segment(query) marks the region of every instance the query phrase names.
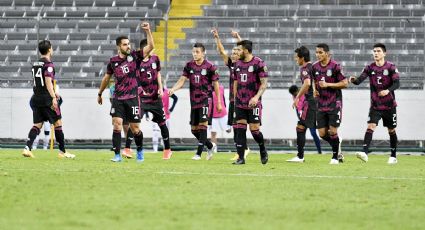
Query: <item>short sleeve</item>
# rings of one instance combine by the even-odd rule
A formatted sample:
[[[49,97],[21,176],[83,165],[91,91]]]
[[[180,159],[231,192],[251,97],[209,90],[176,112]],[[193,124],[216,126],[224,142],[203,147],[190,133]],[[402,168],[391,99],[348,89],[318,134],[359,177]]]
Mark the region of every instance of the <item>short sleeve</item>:
[[[219,80],[219,76],[217,68],[215,65],[211,65],[210,69],[210,73],[211,79],[212,81],[216,81]]]
[[[267,78],[268,76],[268,69],[264,62],[264,61],[261,60],[260,62],[259,60],[257,72],[259,77],[262,78]]]

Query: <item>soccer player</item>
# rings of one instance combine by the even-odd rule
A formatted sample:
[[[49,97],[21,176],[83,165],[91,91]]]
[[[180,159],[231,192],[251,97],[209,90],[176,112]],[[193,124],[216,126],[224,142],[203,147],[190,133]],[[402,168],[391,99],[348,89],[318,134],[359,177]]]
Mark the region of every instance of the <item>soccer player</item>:
[[[217,48],[223,60],[225,65],[229,68],[229,101],[228,114],[227,125],[232,126],[235,130],[236,123],[234,115],[235,113],[235,102],[234,104],[235,99],[234,90],[233,90],[235,78],[234,75],[234,64],[238,61],[240,57],[239,50],[236,46],[232,49],[231,55],[229,57],[223,46],[216,28],[213,28],[211,32],[212,32],[216,42]],[[242,40],[238,32],[232,31],[231,33],[233,37],[237,39],[238,42]],[[244,159],[249,155],[250,149],[245,145]],[[236,153],[234,157],[230,159],[235,162],[240,156]],[[234,131],[233,139],[236,147],[236,136]]]
[[[138,59],[147,56],[154,47],[153,40],[149,24],[145,22],[140,25],[146,33],[148,44],[143,50],[137,51],[131,50],[129,39],[125,36],[119,36],[116,40],[118,55],[111,58],[107,66],[107,71],[102,80],[99,91],[97,100],[100,105],[102,104],[102,93],[107,86],[112,75],[115,77],[115,89],[110,114],[113,120],[113,134],[112,139],[115,155],[111,160],[113,162],[121,162],[122,160],[120,153],[121,143],[121,131],[123,127],[123,119],[127,119],[129,121],[130,129],[134,135],[134,139],[137,147],[136,159],[139,163],[144,161],[143,142],[143,134],[139,126],[141,117],[138,99],[138,81],[137,77]]]
[[[131,149],[131,145],[132,141],[134,138],[133,134],[130,129],[129,126],[129,122],[125,119],[123,119],[123,129],[125,137],[126,137],[125,146],[124,150],[122,152],[122,156],[126,157],[127,158],[132,158],[133,156],[132,150]],[[110,101],[112,107],[112,102],[114,97],[115,87],[115,83],[114,79],[111,78],[109,83],[108,86],[110,94]],[[113,146],[111,149],[111,151],[115,151]]]
[[[34,140],[39,133],[44,121],[48,121],[54,125],[55,137],[59,145],[59,158],[75,158],[75,155],[66,151],[65,146],[65,138],[62,129],[61,112],[60,107],[58,104],[59,95],[55,92],[53,84],[55,77],[55,68],[53,63],[51,60],[53,53],[53,48],[49,40],[44,40],[38,43],[38,49],[41,55],[39,60],[32,65],[32,74],[34,82],[33,90],[34,94],[31,99],[31,103],[33,106],[33,126],[29,132],[27,142],[22,154],[25,157],[29,157],[33,158],[34,156],[31,151]]]
[[[140,113],[144,115],[144,112],[149,112],[153,115],[152,120],[153,122],[157,123],[161,131],[161,135],[164,143],[163,158],[165,160],[171,159],[172,152],[170,147],[169,132],[166,122],[162,101],[163,93],[162,77],[160,72],[161,68],[159,57],[150,53],[147,54],[140,62],[138,71],[139,83],[139,95],[141,103],[141,108],[145,111]],[[147,39],[140,40],[140,49],[144,49],[147,45]]]
[[[296,109],[297,116],[299,119],[298,123],[296,127],[297,135],[297,149],[298,151],[297,156],[291,159],[287,160],[287,162],[304,163],[304,157],[305,137],[306,129],[309,128],[311,134],[314,140],[319,153],[321,153],[321,148],[320,141],[316,133],[316,102],[313,95],[314,87],[312,79],[313,74],[312,69],[312,65],[310,62],[310,54],[309,50],[305,46],[301,46],[295,50],[295,59],[296,63],[300,66],[300,76],[302,84],[301,90],[295,84],[289,88],[289,91],[293,97],[294,101],[292,105],[293,108]]]
[[[348,81],[343,74],[340,66],[336,61],[331,60],[329,47],[327,44],[321,43],[316,46],[316,54],[317,62],[313,64],[313,70],[314,78],[313,78],[317,91],[315,92],[317,100],[318,110],[316,119],[320,137],[331,145],[332,149],[332,158],[329,164],[337,164],[344,161],[340,150],[340,140],[338,136],[338,127],[340,126],[342,115],[342,94],[341,89],[348,87]]]
[[[182,75],[176,83],[169,91],[170,96],[184,85],[187,78],[190,82],[190,94],[191,108],[190,121],[192,134],[195,136],[198,141],[198,148],[196,154],[191,158],[194,160],[200,160],[204,145],[206,145],[208,149],[206,159],[211,160],[216,146],[215,143],[211,143],[207,138],[207,128],[210,121],[212,104],[212,95],[213,87],[218,100],[217,107],[217,111],[221,112],[221,99],[219,89],[219,82],[218,84],[219,77],[216,66],[205,58],[205,46],[201,43],[195,43],[192,49],[193,60],[189,61],[184,67]]]
[[[363,144],[363,152],[357,152],[356,154],[358,158],[365,162],[368,162],[368,153],[374,130],[378,124],[380,119],[382,118],[384,127],[387,127],[390,138],[390,142],[391,154],[388,160],[387,164],[397,164],[396,152],[397,148],[397,141],[398,141],[396,132],[397,120],[397,116],[396,109],[397,105],[394,91],[400,87],[398,68],[392,63],[385,60],[386,52],[385,44],[378,43],[373,46],[373,54],[374,62],[366,66],[359,77],[351,76],[349,81],[358,86],[368,77],[370,82],[371,102],[371,106],[369,112],[369,117],[367,129],[365,133]]]
[[[252,135],[254,139],[258,144],[260,148],[260,156],[262,165],[268,163],[268,154],[266,149],[262,132],[260,131],[262,108],[261,98],[267,87],[267,68],[264,62],[258,57],[252,55],[252,42],[248,40],[243,40],[237,43],[237,44],[240,55],[240,60],[237,61],[234,66],[235,77],[234,86],[235,100],[236,126],[234,130],[236,136],[237,150],[239,157],[233,164],[238,165],[245,164],[244,154],[247,143],[246,133],[247,125],[248,123]]]

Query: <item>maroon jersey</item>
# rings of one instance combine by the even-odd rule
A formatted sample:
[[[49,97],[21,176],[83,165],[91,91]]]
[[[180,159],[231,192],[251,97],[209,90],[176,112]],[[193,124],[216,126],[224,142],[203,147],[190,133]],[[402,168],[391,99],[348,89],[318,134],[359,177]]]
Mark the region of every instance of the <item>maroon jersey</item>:
[[[219,77],[216,66],[212,63],[205,59],[201,65],[197,65],[193,59],[185,65],[182,75],[189,79],[190,83],[190,99],[192,108],[200,108],[208,105],[208,101],[212,96],[213,87],[212,84],[213,81],[218,81]]]
[[[147,61],[140,60],[139,68],[138,72],[139,84],[140,87],[139,94],[142,103],[152,103],[157,101],[159,97],[158,92],[159,88],[158,81],[158,73],[161,69],[159,57],[155,55],[151,55]]]
[[[53,63],[45,58],[41,58],[38,62],[34,62],[32,68],[32,74],[34,85],[33,84],[34,99],[33,104],[41,106],[47,106],[51,104],[52,99],[48,90],[46,86],[46,77],[51,78],[52,84],[55,79],[55,68]]]
[[[371,107],[376,110],[389,110],[397,106],[395,95],[394,91],[390,91],[386,96],[382,97],[378,96],[378,93],[383,90],[387,90],[391,85],[392,87],[394,80],[399,80],[399,74],[398,70],[394,64],[390,62],[386,61],[383,66],[377,66],[375,62],[365,67],[360,77],[356,80],[355,84],[359,84],[369,77],[370,84],[371,98]]]
[[[340,65],[334,60],[330,60],[330,62],[326,66],[322,66],[320,62],[313,63],[313,68],[314,80],[316,88],[319,94],[318,101],[318,110],[323,112],[332,111],[343,105],[342,104],[342,93],[341,89],[335,89],[328,87],[324,89],[319,87],[319,82],[324,81],[328,83],[337,83],[346,79],[342,72]]]
[[[118,55],[111,58],[107,66],[107,73],[112,75],[113,73],[115,80],[115,85],[114,98],[120,100],[124,100],[134,98],[138,96],[138,87],[137,70],[137,66],[138,58],[143,56],[137,51],[132,51],[130,55],[129,55],[124,58],[119,57]]]
[[[304,83],[304,81],[308,79],[310,80],[311,84],[311,85],[308,89],[308,91],[304,94],[305,102],[306,100],[309,104],[309,108],[314,108],[316,107],[313,92],[313,86],[314,88],[313,81],[313,67],[311,63],[308,63],[304,66],[300,67],[300,78],[303,85]]]
[[[233,103],[234,101],[234,96],[233,87],[235,78],[234,71],[234,66],[235,62],[234,64],[229,56],[226,66],[229,68],[229,99],[230,103]]]
[[[261,83],[260,79],[268,77],[267,68],[262,60],[258,57],[254,56],[251,61],[247,62],[243,62],[242,60],[237,61],[234,66],[235,78],[237,82],[237,92],[235,105],[239,108],[246,109],[250,109],[249,104],[250,99],[256,95],[260,87]],[[258,105],[261,106],[261,96],[258,101]]]

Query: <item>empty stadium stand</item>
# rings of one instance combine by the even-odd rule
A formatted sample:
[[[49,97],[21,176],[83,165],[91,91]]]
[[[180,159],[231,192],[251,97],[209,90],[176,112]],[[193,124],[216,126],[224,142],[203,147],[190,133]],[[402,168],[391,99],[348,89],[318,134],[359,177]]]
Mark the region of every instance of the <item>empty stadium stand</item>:
[[[423,89],[425,76],[424,63],[424,21],[425,9],[423,0],[222,0],[202,1],[201,11],[190,5],[190,1],[178,0],[173,1],[168,26],[169,37],[174,39],[165,44],[164,23],[159,20],[167,14],[168,0],[0,0],[0,87],[28,87],[31,83],[29,75],[30,62],[37,60],[36,39],[50,39],[54,45],[55,54],[54,59],[63,87],[91,87],[98,86],[105,69],[105,63],[115,52],[114,38],[121,34],[126,34],[137,44],[139,39],[143,36],[137,25],[144,19],[149,19],[154,30],[162,31],[156,35],[157,50],[163,58],[165,45],[169,57],[164,64],[163,72],[167,73],[168,85],[172,85],[178,78],[186,61],[191,60],[191,47],[194,42],[203,42],[207,50],[207,58],[220,66],[220,71],[223,76],[227,76],[227,70],[223,65],[209,29],[217,26],[226,49],[230,51],[236,40],[230,37],[231,28],[238,30],[241,36],[254,42],[254,53],[266,61],[270,75],[270,88],[286,88],[297,80],[297,68],[293,60],[293,50],[300,45],[307,45],[313,52],[316,43],[327,42],[331,47],[333,58],[341,63],[346,75],[359,74],[367,63],[371,62],[371,47],[375,42],[384,42],[388,49],[387,59],[397,64],[401,73],[403,89]],[[187,14],[198,15],[202,16],[190,19],[181,17]],[[368,87],[364,83],[361,87]]]

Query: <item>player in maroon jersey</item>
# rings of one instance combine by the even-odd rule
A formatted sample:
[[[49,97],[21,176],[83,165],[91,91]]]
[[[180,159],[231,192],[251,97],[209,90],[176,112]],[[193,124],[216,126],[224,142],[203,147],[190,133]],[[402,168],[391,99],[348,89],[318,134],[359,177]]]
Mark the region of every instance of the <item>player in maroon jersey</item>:
[[[245,164],[244,153],[247,145],[246,132],[248,123],[253,137],[260,147],[260,156],[262,165],[268,163],[268,154],[265,146],[263,134],[260,130],[262,111],[262,107],[261,98],[267,87],[267,68],[264,62],[260,58],[253,55],[252,52],[252,42],[248,40],[244,40],[237,43],[240,54],[240,59],[235,63],[234,68],[235,79],[234,83],[236,123],[234,130],[236,136],[237,152],[239,157],[233,164],[238,165]]]
[[[397,162],[396,154],[398,137],[396,133],[397,119],[396,109],[397,105],[394,91],[400,87],[398,68],[392,63],[385,60],[386,52],[385,44],[378,43],[373,46],[373,54],[374,62],[366,66],[359,77],[351,76],[350,80],[353,84],[358,85],[368,78],[370,83],[371,101],[371,106],[369,112],[369,117],[367,129],[365,133],[363,145],[363,152],[357,152],[357,157],[366,163],[368,160],[368,153],[374,130],[378,124],[380,119],[382,118],[384,126],[388,128],[388,132],[390,137],[390,141],[391,155],[388,160],[387,164],[396,164]]]
[[[153,116],[152,121],[158,124],[164,144],[163,159],[166,160],[170,159],[172,154],[170,146],[169,133],[168,128],[166,124],[166,119],[163,107],[162,99],[163,95],[163,87],[161,73],[160,74],[161,66],[160,61],[158,56],[150,53],[142,59],[139,60],[138,79],[139,77],[139,95],[141,104],[140,105],[141,109],[143,110],[142,115],[146,112],[150,112]],[[140,49],[144,49],[147,45],[147,39],[140,40]]]
[[[102,104],[102,93],[110,81],[110,79],[113,75],[115,79],[115,87],[114,96],[110,113],[113,121],[113,135],[112,140],[115,153],[115,157],[110,161],[117,162],[121,162],[122,161],[120,153],[121,143],[121,131],[123,127],[123,119],[129,120],[131,132],[134,134],[134,138],[137,148],[136,160],[139,162],[144,162],[143,141],[143,134],[139,126],[141,117],[138,96],[138,81],[137,77],[138,59],[147,56],[154,47],[153,40],[149,24],[145,22],[140,25],[146,33],[148,44],[145,48],[139,51],[131,50],[130,41],[126,36],[121,36],[116,39],[118,53],[119,54],[111,58],[107,66],[107,71],[102,80],[97,99],[99,104]]]
[[[234,129],[236,125],[235,118],[235,102],[234,104],[235,99],[234,94],[233,87],[235,79],[234,74],[234,64],[239,60],[240,56],[239,51],[241,50],[236,47],[233,48],[230,57],[227,53],[220,39],[217,29],[213,27],[212,32],[216,42],[218,50],[223,60],[225,65],[229,68],[229,100],[227,125],[232,126]],[[237,39],[238,42],[242,40],[237,31],[231,31],[232,36]],[[249,155],[250,149],[246,146],[244,154],[245,159]],[[234,157],[230,159],[234,161],[239,158],[239,155],[236,153]],[[233,138],[236,146],[236,136],[234,131]]]
[[[211,143],[207,138],[207,128],[212,116],[212,95],[213,89],[218,99],[217,111],[221,112],[222,108],[218,82],[219,78],[216,65],[205,59],[205,47],[200,43],[195,43],[192,50],[193,59],[186,64],[183,70],[183,74],[173,87],[169,91],[169,96],[182,87],[187,79],[190,81],[190,94],[191,110],[190,121],[192,134],[195,136],[198,141],[198,148],[196,153],[191,159],[199,161],[205,144],[208,149],[206,160],[211,160],[216,146],[215,143]]]
[[[34,140],[39,133],[44,121],[48,121],[54,125],[55,137],[59,145],[59,152],[58,156],[61,158],[75,158],[75,155],[66,151],[65,146],[65,140],[62,128],[61,112],[60,107],[58,104],[59,96],[53,87],[56,76],[55,75],[55,67],[52,61],[53,49],[49,40],[44,40],[38,43],[38,49],[41,55],[39,60],[32,65],[32,75],[34,83],[33,89],[34,95],[32,96],[30,104],[32,105],[33,113],[33,126],[29,132],[27,142],[22,154],[25,157],[29,157],[33,158],[34,156],[31,151]]]
[[[287,160],[287,162],[304,163],[304,152],[306,129],[309,128],[316,128],[316,111],[317,113],[316,102],[313,93],[314,89],[313,80],[313,69],[312,65],[310,61],[310,54],[309,50],[304,46],[302,46],[296,49],[294,57],[296,62],[300,67],[300,79],[302,83],[302,87],[295,96],[294,101],[292,107],[298,111],[299,119],[298,123],[296,127],[297,137],[297,149],[298,151],[297,156],[291,159]],[[301,106],[299,103],[300,100],[304,101]]]
[[[316,95],[318,110],[316,120],[317,118],[317,127],[319,131],[319,135],[331,145],[332,149],[332,158],[329,164],[337,164],[343,161],[343,158],[341,154],[340,139],[337,132],[341,122],[342,114],[342,93],[341,89],[348,87],[348,81],[343,74],[340,65],[335,61],[331,59],[329,52],[329,45],[322,43],[316,46],[316,54],[317,62],[313,64],[313,70],[315,86],[317,90]]]

